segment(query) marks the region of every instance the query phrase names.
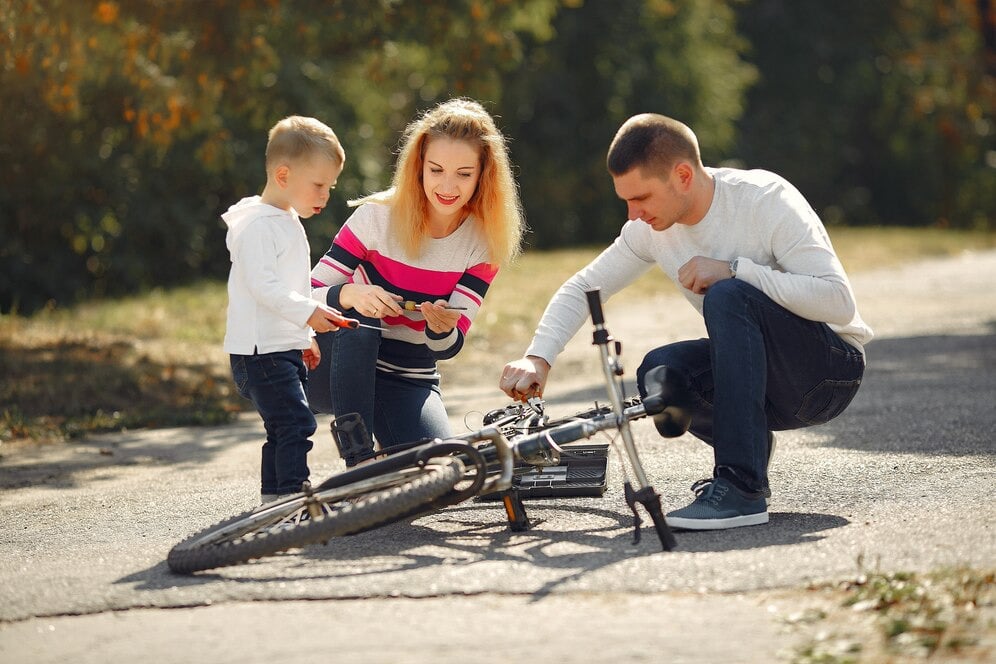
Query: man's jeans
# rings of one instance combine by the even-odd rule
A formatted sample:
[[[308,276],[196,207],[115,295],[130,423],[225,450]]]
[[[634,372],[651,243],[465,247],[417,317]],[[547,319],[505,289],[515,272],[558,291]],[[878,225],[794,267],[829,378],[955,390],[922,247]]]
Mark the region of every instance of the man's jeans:
[[[648,352],[637,372],[639,391],[645,396],[645,374],[661,364],[684,372],[690,378],[695,406],[689,431],[715,448],[715,476],[728,479],[746,492],[759,492],[767,488],[768,432],[806,427],[827,422],[841,413],[855,396],[864,372],[864,359],[860,351],[845,342],[825,324],[806,320],[786,310],[754,287],[734,278],[715,282],[706,293],[702,309],[709,338],[675,343]]]
[[[310,439],[316,430],[316,420],[307,402],[306,393],[307,372],[300,350],[287,351],[253,355],[230,355],[230,361],[234,380],[240,394],[252,401],[262,418],[266,434],[266,440],[262,448],[261,467],[261,494],[282,494],[300,491],[303,482],[309,479],[310,473],[306,457],[314,445]]]
[[[314,412],[333,413],[336,417],[356,412],[360,415],[368,431],[372,433],[382,449],[396,444],[437,437],[444,438],[451,436],[452,432],[438,385],[433,381],[405,377],[377,370],[377,361],[382,340],[380,332],[366,328],[341,330],[317,335],[322,361],[310,374],[308,397]],[[380,321],[360,316],[350,310],[349,315],[367,324],[378,325]]]

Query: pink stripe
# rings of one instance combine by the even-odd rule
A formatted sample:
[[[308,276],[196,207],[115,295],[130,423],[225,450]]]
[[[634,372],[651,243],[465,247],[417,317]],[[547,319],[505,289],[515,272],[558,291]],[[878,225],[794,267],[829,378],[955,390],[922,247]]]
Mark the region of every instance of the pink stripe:
[[[470,267],[467,271],[467,273],[481,279],[490,285],[497,274],[498,269],[486,263],[481,263]]]
[[[352,275],[351,271],[340,263],[329,259],[327,257],[323,257],[319,262],[331,269],[338,272],[347,277]]]
[[[471,320],[467,316],[461,315],[461,316],[457,323],[457,327],[464,336],[466,336],[471,325]]]
[[[353,255],[363,259],[367,252],[366,247],[352,231],[348,225],[342,228],[336,236],[334,242]]]
[[[412,266],[390,258],[376,251],[370,251],[364,259],[372,264],[382,276],[391,284],[402,288],[432,293],[447,293],[451,291],[463,272],[438,271],[429,270]]]
[[[479,307],[482,303],[482,298],[475,292],[457,284],[454,289],[454,293],[458,293],[463,296],[472,301]]]
[[[420,321],[413,320],[405,316],[388,316],[383,318],[384,323],[391,326],[401,326],[409,328],[417,332],[423,332],[426,325],[424,320]]]

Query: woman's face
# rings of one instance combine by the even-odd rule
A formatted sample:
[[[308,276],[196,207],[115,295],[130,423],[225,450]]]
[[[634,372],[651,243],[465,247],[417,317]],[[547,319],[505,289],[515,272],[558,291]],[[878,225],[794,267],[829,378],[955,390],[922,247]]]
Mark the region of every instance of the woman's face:
[[[452,221],[456,218],[462,217],[464,208],[476,191],[480,175],[480,147],[471,142],[446,138],[434,138],[429,140],[425,151],[423,169],[423,187],[430,204],[430,215],[434,221]]]

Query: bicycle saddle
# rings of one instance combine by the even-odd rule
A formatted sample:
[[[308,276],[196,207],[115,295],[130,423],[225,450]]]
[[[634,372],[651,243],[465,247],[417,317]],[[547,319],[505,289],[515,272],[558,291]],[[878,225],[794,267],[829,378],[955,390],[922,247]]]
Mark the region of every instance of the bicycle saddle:
[[[684,373],[664,365],[653,368],[645,376],[645,387],[648,395],[642,399],[648,414],[652,416],[657,431],[664,437],[677,437],[682,435],[689,429],[691,418],[692,394],[689,379]]]

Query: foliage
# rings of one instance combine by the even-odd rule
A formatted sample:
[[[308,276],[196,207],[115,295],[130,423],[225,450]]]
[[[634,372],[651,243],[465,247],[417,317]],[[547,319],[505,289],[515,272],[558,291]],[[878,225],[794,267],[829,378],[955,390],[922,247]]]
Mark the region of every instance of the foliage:
[[[234,201],[261,189],[266,131],[277,119],[293,113],[316,115],[337,129],[347,150],[348,172],[338,190],[348,198],[382,183],[398,131],[418,108],[452,95],[464,94],[489,99],[496,97],[501,71],[519,58],[519,35],[542,29],[557,1],[410,3],[387,0],[358,2],[282,3],[269,0],[155,1],[0,0],[0,101],[6,112],[0,159],[5,164],[0,189],[0,216],[5,241],[0,247],[0,310],[32,310],[48,301],[70,302],[80,297],[119,293],[227,272],[228,259],[218,215]],[[331,222],[313,227],[313,237],[330,238]],[[341,220],[345,208],[340,198],[333,213]]]
[[[793,661],[801,664],[866,661],[899,661],[918,659],[959,657],[959,661],[983,661],[986,648],[979,637],[992,628],[985,615],[992,610],[996,596],[993,591],[996,574],[993,570],[966,568],[939,569],[923,575],[906,571],[861,573],[856,578],[839,583],[813,586],[812,590],[837,596],[839,606],[851,612],[873,616],[883,643],[862,644],[846,638],[833,639],[824,629],[818,639],[799,648]],[[821,611],[812,616],[816,620],[825,620],[834,616]]]
[[[347,150],[347,166],[328,212],[307,224],[316,258],[348,212],[344,201],[387,185],[399,132],[419,110],[461,94],[479,99],[496,114],[511,143],[535,248],[604,242],[616,233],[623,212],[604,170],[604,152],[619,123],[633,113],[652,110],[682,118],[699,133],[706,162],[768,167],[790,177],[830,222],[993,228],[996,205],[995,39],[991,3],[957,0],[803,3],[780,0],[641,0],[623,3],[570,0],[454,0],[448,3],[394,0],[291,2],[268,0],[0,0],[0,164],[0,312],[23,311],[227,274],[228,259],[219,215],[232,203],[261,189],[266,131],[277,119],[292,113],[318,116],[336,129]]]
[[[692,123],[704,146],[717,149],[730,148],[734,139],[734,124],[743,111],[744,92],[757,76],[753,67],[740,60],[746,43],[737,35],[729,3],[721,0],[686,3],[647,0],[627,3],[592,2],[560,12],[553,23],[555,38],[547,43],[527,42],[523,66],[503,85],[504,124],[512,138],[512,154],[519,168],[523,198],[534,234],[530,241],[534,246],[549,248],[568,244],[603,242],[613,238],[624,220],[625,208],[615,197],[604,163],[607,146],[621,123],[632,114],[657,111]]]
[[[739,123],[738,153],[750,167],[763,167],[783,173],[808,195],[828,223],[940,225],[967,228],[993,228],[996,193],[996,42],[987,49],[983,38],[987,31],[996,38],[996,15],[984,15],[984,4],[968,0],[902,0],[885,4],[851,0],[835,3],[799,3],[788,0],[755,0],[738,11],[742,33],[754,44],[751,59],[763,74],[760,82],[749,93],[749,110]]]

